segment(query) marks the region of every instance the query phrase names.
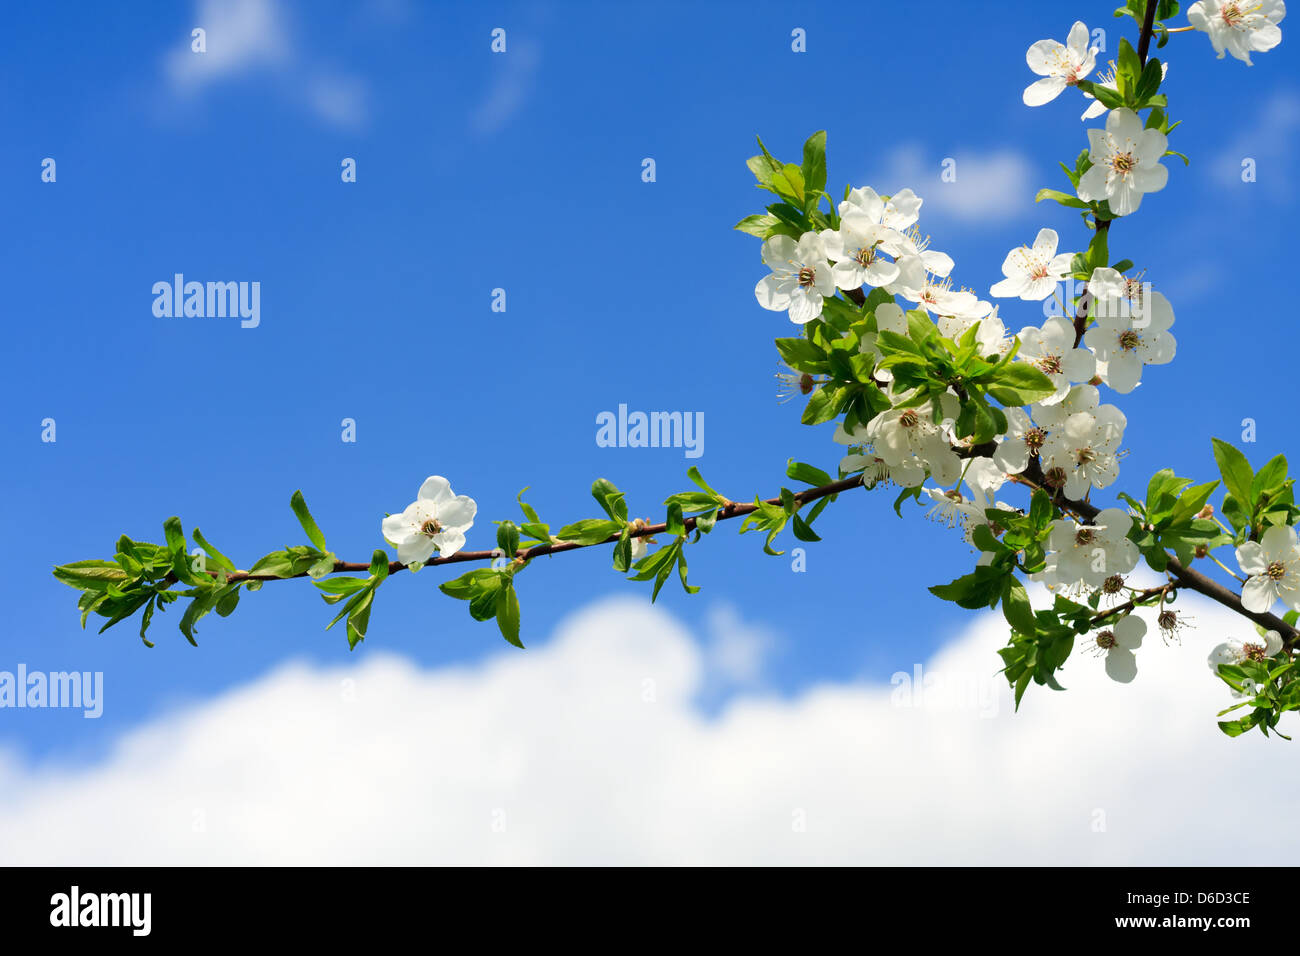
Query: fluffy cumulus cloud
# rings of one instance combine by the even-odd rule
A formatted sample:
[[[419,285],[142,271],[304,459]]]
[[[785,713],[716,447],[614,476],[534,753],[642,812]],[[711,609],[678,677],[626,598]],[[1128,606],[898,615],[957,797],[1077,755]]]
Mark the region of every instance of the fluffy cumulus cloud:
[[[886,190],[910,187],[923,198],[922,223],[938,218],[964,223],[984,223],[1023,219],[1032,213],[1036,172],[1028,157],[1019,151],[1004,148],[985,153],[965,152],[943,155],[914,143],[897,146],[887,157],[881,170],[873,170],[866,181],[877,182]]]
[[[903,863],[1282,863],[1294,858],[1295,840],[1259,823],[1300,787],[1300,770],[1286,741],[1222,738],[1212,720],[1226,698],[1207,677],[1204,660],[1209,644],[1241,626],[1211,607],[1194,607],[1200,630],[1170,648],[1152,636],[1139,652],[1139,677],[1129,686],[1110,684],[1098,659],[1077,655],[1065,671],[1066,694],[1033,687],[1018,717],[994,669],[1003,627],[985,614],[931,660],[901,667],[893,683],[825,683],[785,700],[756,689],[753,631],[729,641],[718,629],[748,627],[737,617],[716,617],[710,651],[668,614],[621,599],[595,604],[563,623],[552,642],[466,668],[423,669],[407,660],[366,650],[346,669],[290,664],[250,684],[137,729],[101,765],[61,770],[0,761],[0,863],[496,863]],[[694,704],[717,668],[731,668],[743,688],[712,718]]]
[[[1279,89],[1250,115],[1239,131],[1208,163],[1206,167],[1216,189],[1258,189],[1270,199],[1288,202],[1295,198],[1294,159],[1295,141],[1300,129],[1300,94],[1291,89]]]
[[[162,68],[173,93],[184,102],[219,82],[249,76],[270,79],[282,95],[306,107],[324,122],[343,127],[354,127],[365,121],[367,91],[362,79],[298,55],[290,19],[280,0],[198,0],[193,13],[193,27],[204,29],[204,52],[195,52],[191,35],[164,55]]]

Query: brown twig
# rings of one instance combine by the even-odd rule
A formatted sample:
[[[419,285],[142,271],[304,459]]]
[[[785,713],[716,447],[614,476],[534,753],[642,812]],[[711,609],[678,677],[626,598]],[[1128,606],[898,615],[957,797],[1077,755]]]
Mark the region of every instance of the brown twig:
[[[602,541],[593,544],[559,541],[518,550],[512,557],[517,561],[527,561],[533,558],[616,542],[621,533],[614,533]],[[840,493],[862,485],[862,475],[855,475],[831,483],[793,494],[795,501],[803,504]],[[425,567],[491,560],[502,556],[498,548],[490,551],[460,551],[446,557],[436,557],[425,563]],[[229,584],[244,581],[265,581],[307,577],[307,572],[283,577],[277,575],[236,570],[227,574],[225,579]],[[758,509],[757,504],[729,502],[718,509],[717,520],[726,520],[750,514]],[[370,562],[337,561],[332,573],[355,572],[369,572]],[[668,526],[664,523],[644,525],[631,531],[631,537],[644,537],[666,532]],[[389,564],[389,574],[406,569],[407,565],[396,560]],[[688,532],[695,529],[697,518],[685,518],[684,525]],[[781,505],[781,498],[766,499],[766,504]]]

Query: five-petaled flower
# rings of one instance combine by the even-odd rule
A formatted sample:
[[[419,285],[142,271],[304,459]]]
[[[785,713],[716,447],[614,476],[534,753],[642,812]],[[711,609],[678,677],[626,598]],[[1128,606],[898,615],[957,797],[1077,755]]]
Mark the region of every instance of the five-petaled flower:
[[[1058,234],[1050,228],[1044,228],[1039,231],[1032,247],[1021,246],[1008,253],[1002,266],[1002,271],[1005,278],[992,286],[989,292],[996,297],[1016,297],[1028,301],[1040,301],[1053,294],[1056,287],[1071,271],[1072,253],[1056,253],[1058,242]]]
[[[391,514],[382,520],[382,535],[397,548],[398,560],[409,566],[420,566],[429,560],[436,550],[441,557],[449,557],[465,545],[465,532],[472,526],[477,508],[476,502],[467,496],[453,494],[448,480],[440,476],[429,476],[421,486],[416,499],[399,514]]]
[[[1127,536],[1134,522],[1131,516],[1120,508],[1107,508],[1099,512],[1090,524],[1080,525],[1068,518],[1055,521],[1048,538],[1048,546],[1052,553],[1049,563],[1055,570],[1055,581],[1065,586],[1082,582],[1090,587],[1101,587],[1107,578],[1114,574],[1126,574],[1135,568],[1140,556],[1139,548]]]
[[[797,242],[789,236],[779,235],[767,239],[762,246],[762,261],[772,270],[772,274],[761,279],[755,289],[757,300],[763,308],[774,311],[787,310],[792,323],[804,324],[820,316],[824,298],[835,295],[836,288],[822,238],[816,232],[806,232]]]
[[[1107,116],[1105,129],[1089,129],[1089,159],[1093,165],[1082,175],[1077,190],[1079,198],[1087,202],[1108,201],[1112,214],[1125,217],[1138,209],[1143,195],[1163,189],[1167,182],[1168,170],[1159,161],[1167,151],[1167,137],[1157,129],[1144,129],[1142,121],[1136,113],[1126,108],[1110,110]]]
[[[1069,32],[1066,44],[1050,39],[1039,40],[1028,49],[1026,59],[1031,70],[1042,77],[1026,88],[1023,94],[1023,102],[1029,106],[1040,106],[1054,99],[1069,86],[1074,86],[1094,69],[1097,49],[1089,47],[1090,34],[1083,21],[1076,21]]]
[[[905,248],[903,236],[895,230],[874,222],[862,214],[850,213],[843,217],[838,230],[824,230],[821,235],[827,257],[833,262],[832,278],[836,287],[846,290],[854,290],[866,285],[877,287],[888,285],[898,279],[900,269],[892,258],[902,254]]]
[[[1241,593],[1242,606],[1249,612],[1266,613],[1278,599],[1293,609],[1300,609],[1300,546],[1295,529],[1287,526],[1271,526],[1263,535],[1260,541],[1248,541],[1236,549],[1236,557],[1241,570],[1248,576]]]
[[[1096,353],[1098,377],[1118,393],[1130,393],[1139,383],[1144,365],[1168,364],[1175,357],[1176,341],[1169,330],[1174,320],[1173,308],[1164,296],[1135,279],[1126,279],[1113,268],[1097,268],[1089,279],[1088,291],[1095,297],[1089,311],[1096,323],[1085,333],[1084,343]]]
[[[1021,347],[1017,357],[1035,366],[1046,375],[1056,388],[1055,394],[1042,400],[1042,404],[1055,404],[1064,400],[1073,383],[1089,382],[1095,376],[1095,356],[1089,351],[1075,347],[1075,330],[1071,323],[1058,316],[1047,319],[1041,327],[1030,326],[1022,329],[1020,335]]]
[[[1277,25],[1286,15],[1284,0],[1199,0],[1188,9],[1187,16],[1190,24],[1198,30],[1207,33],[1219,59],[1229,53],[1250,66],[1250,52],[1266,52],[1279,44],[1282,37],[1281,30]]]

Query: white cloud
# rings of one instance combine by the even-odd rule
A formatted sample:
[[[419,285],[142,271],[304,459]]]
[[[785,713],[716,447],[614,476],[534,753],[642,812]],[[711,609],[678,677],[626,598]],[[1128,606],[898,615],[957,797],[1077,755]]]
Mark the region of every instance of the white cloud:
[[[0,760],[0,864],[363,863],[1227,863],[1280,864],[1294,858],[1298,839],[1261,824],[1260,808],[1286,808],[1300,781],[1292,744],[1253,737],[1229,741],[1212,723],[1226,699],[1203,665],[1207,644],[1241,625],[1212,606],[1190,606],[1201,628],[1183,647],[1164,647],[1153,635],[1140,653],[1140,677],[1128,687],[1109,683],[1098,660],[1077,654],[1065,672],[1066,694],[1032,688],[1018,717],[995,670],[1004,625],[987,613],[922,668],[922,686],[827,682],[790,700],[746,692],[709,721],[693,705],[694,694],[708,679],[706,655],[678,622],[636,600],[597,603],[563,623],[555,640],[526,652],[505,652],[479,666],[425,669],[368,647],[350,667],[286,666],[243,687],[161,718],[131,734],[97,767],[60,769]]]
[[[362,80],[319,63],[305,64],[296,52],[289,21],[279,0],[199,0],[194,10],[194,26],[205,31],[205,52],[194,52],[190,35],[163,58],[163,70],[175,95],[186,100],[220,82],[261,73],[274,81],[286,97],[304,105],[325,122],[344,127],[355,127],[365,119],[366,87]]]
[[[1295,137],[1300,128],[1300,95],[1291,90],[1280,90],[1273,93],[1252,118],[1250,123],[1209,162],[1209,173],[1218,189],[1257,189],[1274,198],[1290,200],[1295,192]],[[1251,182],[1243,182],[1243,163],[1246,159],[1252,161],[1255,180]]]
[[[205,31],[205,52],[195,52],[188,37],[182,46],[168,53],[164,61],[165,71],[174,85],[183,90],[192,90],[229,76],[283,63],[289,58],[291,44],[280,6],[272,0],[200,0],[194,12],[194,27]]]
[[[922,221],[935,214],[962,222],[1000,222],[1022,218],[1031,212],[1037,187],[1034,167],[1024,154],[1010,149],[1003,149],[988,153],[958,153],[952,156],[941,156],[913,143],[897,146],[885,159],[884,164],[864,180],[879,191],[892,194],[908,186],[923,198]]]
[[[490,55],[495,69],[494,76],[483,98],[471,114],[471,125],[479,135],[493,134],[504,127],[523,106],[533,91],[536,75],[541,63],[541,48],[537,42],[527,38],[516,39],[508,33],[506,52]]]

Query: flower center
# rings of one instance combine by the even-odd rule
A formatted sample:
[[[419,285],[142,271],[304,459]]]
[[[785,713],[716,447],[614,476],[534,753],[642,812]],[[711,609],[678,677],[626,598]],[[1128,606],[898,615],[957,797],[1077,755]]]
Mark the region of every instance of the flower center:
[[[853,259],[862,267],[868,267],[874,262],[876,255],[875,247],[863,247],[858,249]]]
[[[1243,657],[1252,661],[1260,662],[1266,659],[1266,646],[1255,643],[1243,643],[1242,650]]]
[[[1123,350],[1131,351],[1136,350],[1141,343],[1141,338],[1138,332],[1130,329],[1121,333],[1118,339],[1118,343]]]
[[[1038,368],[1046,374],[1062,374],[1063,370],[1061,356],[1057,355],[1045,355],[1038,363]]]
[[[810,266],[805,265],[800,267],[798,274],[798,283],[801,288],[809,288],[815,283],[816,277],[816,270]]]
[[[1048,469],[1044,476],[1045,483],[1050,487],[1057,489],[1063,488],[1068,479],[1065,470],[1059,466]]]
[[[919,423],[919,417],[915,411],[909,409],[903,412],[900,416],[898,421],[902,427],[910,429],[916,427]]]
[[[1080,528],[1076,533],[1075,537],[1076,545],[1084,546],[1090,544],[1094,539],[1095,535],[1093,529],[1089,528]]]
[[[1089,464],[1096,460],[1096,454],[1094,450],[1087,446],[1075,450],[1075,456],[1077,465],[1082,466]]]
[[[1157,623],[1159,628],[1164,631],[1171,631],[1177,628],[1178,624],[1178,617],[1176,612],[1171,610],[1166,610],[1159,613],[1157,619]]]
[[[1130,151],[1125,153],[1117,153],[1112,156],[1110,163],[1114,171],[1120,175],[1125,176],[1136,168],[1138,161]]]
[[[1097,634],[1095,640],[1098,647],[1104,650],[1108,650],[1118,645],[1115,635],[1111,630],[1103,630]]]
[[[431,538],[442,531],[442,527],[438,521],[434,518],[430,518],[423,523],[420,528],[420,533]]]
[[[1114,574],[1105,579],[1102,588],[1103,593],[1108,594],[1117,594],[1124,588],[1124,578],[1118,574]]]
[[[1279,581],[1283,579],[1286,575],[1286,568],[1284,564],[1278,560],[1269,564],[1266,570],[1266,575],[1270,580]]]
[[[1037,454],[1043,446],[1046,438],[1046,431],[1040,427],[1035,427],[1026,431],[1024,435],[1024,441],[1028,450],[1033,454]]]

